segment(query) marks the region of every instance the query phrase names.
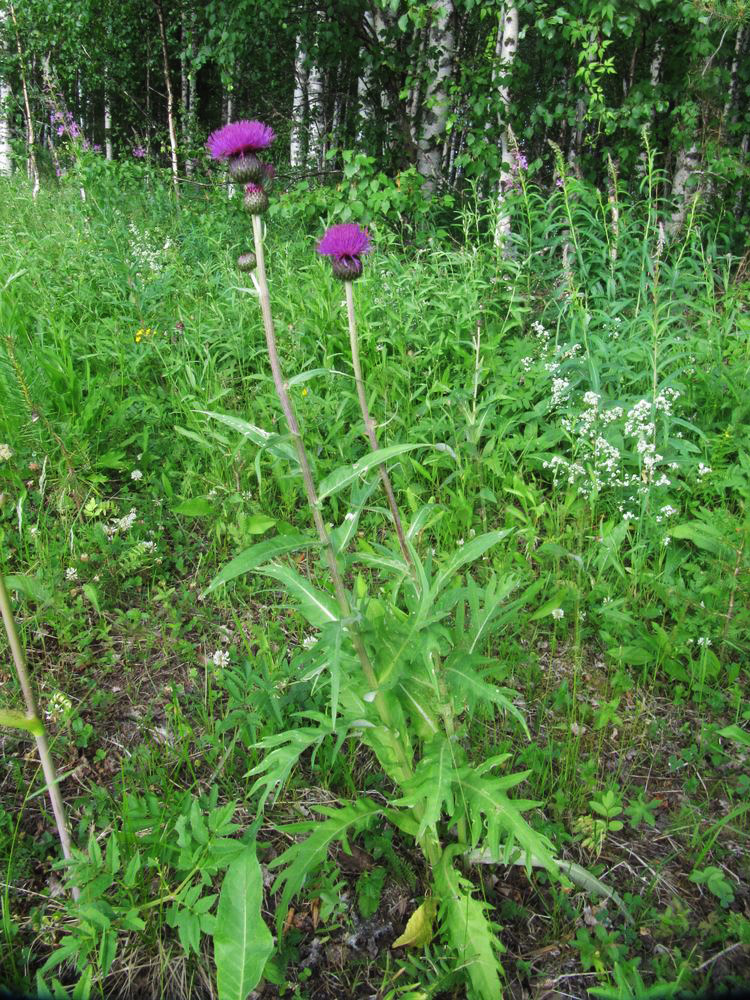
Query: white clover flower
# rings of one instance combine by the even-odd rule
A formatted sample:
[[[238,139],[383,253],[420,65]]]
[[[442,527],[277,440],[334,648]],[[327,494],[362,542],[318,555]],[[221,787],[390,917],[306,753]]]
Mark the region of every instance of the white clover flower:
[[[551,614],[554,619],[559,620],[563,618],[565,613],[562,608],[557,608],[552,610]]]
[[[142,471],[138,469],[134,469],[130,475],[131,480],[137,481],[142,479],[143,475]]]
[[[317,637],[314,635],[309,635],[304,638],[302,644],[305,649],[309,649],[316,645],[317,641]]]
[[[74,567],[68,567],[65,572],[65,576],[67,581],[73,581],[77,580],[78,576],[78,570]]]
[[[213,653],[212,660],[213,664],[218,667],[228,667],[230,660],[229,652],[219,649],[218,649]]]
[[[9,445],[5,443],[0,444],[0,461],[7,461],[11,458],[13,453]]]

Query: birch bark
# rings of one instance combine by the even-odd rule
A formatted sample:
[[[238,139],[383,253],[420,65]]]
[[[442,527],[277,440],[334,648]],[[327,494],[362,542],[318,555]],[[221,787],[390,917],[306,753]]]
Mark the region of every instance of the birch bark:
[[[519,28],[519,17],[517,5],[511,3],[507,5],[502,12],[497,34],[496,51],[496,65],[498,72],[500,107],[498,122],[500,131],[501,175],[498,186],[497,218],[494,237],[496,246],[503,244],[511,234],[511,221],[506,202],[506,196],[513,167],[513,159],[510,141],[509,107],[510,103],[510,73],[517,49]]]
[[[167,98],[167,117],[170,145],[171,167],[174,189],[178,194],[178,179],[179,175],[178,160],[178,148],[175,119],[175,103],[169,63],[168,45],[162,0],[154,0],[156,8],[159,26],[162,50],[163,71]]]
[[[452,69],[454,49],[454,37],[452,25],[453,5],[452,0],[434,0],[432,7],[432,18],[429,34],[429,50],[426,61],[427,81],[420,136],[417,151],[417,170],[424,177],[423,190],[427,196],[433,195],[442,181],[442,151],[445,126],[448,114],[448,84]]]
[[[295,47],[295,63],[294,67],[295,83],[291,118],[292,122],[290,141],[290,164],[292,168],[302,168],[305,158],[305,150],[304,146],[307,97],[307,71],[305,65],[305,54],[302,44],[302,39],[298,36]]]
[[[9,104],[11,93],[10,87],[4,78],[0,75],[0,176],[10,176],[12,169],[12,163],[10,137]],[[0,7],[0,38],[3,34],[7,17],[6,11]]]

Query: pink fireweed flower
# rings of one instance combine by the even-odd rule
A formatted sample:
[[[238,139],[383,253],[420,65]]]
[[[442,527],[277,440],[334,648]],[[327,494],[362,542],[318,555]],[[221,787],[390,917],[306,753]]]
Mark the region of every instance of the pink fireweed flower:
[[[361,255],[371,251],[371,243],[368,231],[361,229],[357,223],[342,223],[329,228],[319,242],[317,248],[319,254],[330,257],[334,275],[343,280],[354,280],[362,274],[362,266]]]
[[[220,129],[213,132],[208,138],[207,147],[212,158],[217,159],[242,156],[251,153],[256,153],[269,147],[275,137],[273,129],[257,120],[243,120],[225,125]]]

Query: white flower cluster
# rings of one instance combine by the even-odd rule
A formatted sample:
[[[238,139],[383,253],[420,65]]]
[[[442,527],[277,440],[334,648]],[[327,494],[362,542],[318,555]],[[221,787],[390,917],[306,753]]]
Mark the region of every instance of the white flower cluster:
[[[107,523],[103,526],[105,533],[110,541],[118,534],[123,534],[130,530],[137,517],[137,512],[135,508],[131,508],[128,514],[122,517]]]
[[[229,652],[219,649],[213,653],[212,660],[213,664],[218,667],[228,667],[230,662]]]
[[[0,461],[7,461],[11,458],[13,453],[9,445],[5,443],[0,444]]]
[[[58,691],[53,694],[45,710],[45,714],[47,718],[54,721],[69,714],[72,710],[72,701],[63,693]]]
[[[132,238],[129,245],[131,260],[139,277],[143,277],[145,273],[151,272],[153,274],[159,273],[162,269],[164,256],[172,247],[172,243],[168,236],[163,242],[147,230],[141,232],[135,224],[131,222],[128,227]]]

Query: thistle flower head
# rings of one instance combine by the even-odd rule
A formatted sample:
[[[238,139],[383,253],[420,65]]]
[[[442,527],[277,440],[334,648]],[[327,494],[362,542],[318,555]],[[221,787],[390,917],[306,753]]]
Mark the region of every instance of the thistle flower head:
[[[318,243],[317,252],[322,255],[330,257],[334,275],[343,280],[353,280],[361,275],[362,271],[361,255],[371,250],[371,244],[368,230],[362,230],[357,223],[342,223],[329,228]]]
[[[275,138],[274,130],[259,121],[241,120],[227,125],[220,129],[213,132],[208,138],[207,147],[212,158],[217,159],[240,156],[250,153],[254,153],[268,148]]]

